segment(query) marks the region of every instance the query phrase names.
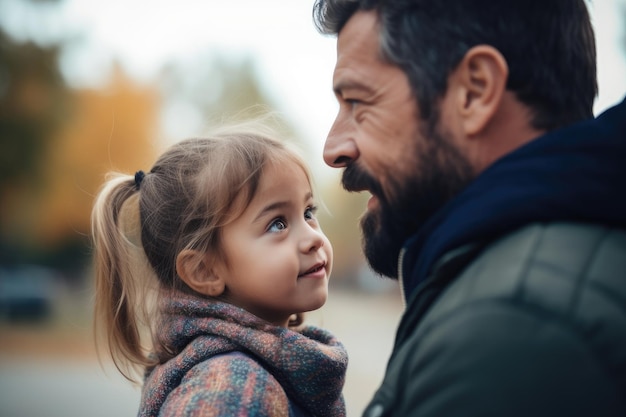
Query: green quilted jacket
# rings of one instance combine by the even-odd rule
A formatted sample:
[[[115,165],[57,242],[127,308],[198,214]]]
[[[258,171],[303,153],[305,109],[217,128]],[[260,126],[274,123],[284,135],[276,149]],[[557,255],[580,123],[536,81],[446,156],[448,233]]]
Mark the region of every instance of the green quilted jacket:
[[[464,416],[534,416],[626,416],[626,231],[593,225],[570,223],[535,223],[517,230],[483,248],[467,245],[447,254],[431,276],[412,296],[399,327],[395,344],[383,383],[364,413],[366,417],[397,416]]]

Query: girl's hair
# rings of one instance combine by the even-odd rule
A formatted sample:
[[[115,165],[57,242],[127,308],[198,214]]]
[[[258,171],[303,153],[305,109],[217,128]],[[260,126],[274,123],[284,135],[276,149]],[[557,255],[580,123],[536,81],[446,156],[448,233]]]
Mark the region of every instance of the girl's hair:
[[[187,249],[224,257],[220,244],[220,232],[223,226],[240,215],[255,195],[264,168],[267,164],[291,162],[301,166],[311,184],[311,177],[305,162],[292,148],[268,135],[241,129],[236,131],[222,131],[209,137],[188,139],[171,146],[156,162],[140,181],[129,175],[110,173],[94,204],[92,215],[92,235],[95,251],[96,288],[95,319],[96,336],[104,336],[114,363],[126,378],[133,380],[131,375],[141,367],[149,367],[175,355],[153,329],[159,324],[158,313],[155,317],[155,297],[172,290],[192,291],[178,276],[176,270],[176,258],[181,251]],[[158,359],[149,354],[151,347],[142,345],[146,339],[162,353]],[[301,324],[303,318],[299,315],[289,323],[293,327]]]

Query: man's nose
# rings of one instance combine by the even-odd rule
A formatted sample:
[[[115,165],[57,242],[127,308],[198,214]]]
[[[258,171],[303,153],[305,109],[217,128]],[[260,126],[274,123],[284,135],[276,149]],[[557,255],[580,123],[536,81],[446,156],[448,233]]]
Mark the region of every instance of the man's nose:
[[[355,137],[348,119],[337,117],[328,134],[323,151],[324,162],[331,167],[337,168],[341,168],[356,160],[359,156],[358,148],[355,141]]]

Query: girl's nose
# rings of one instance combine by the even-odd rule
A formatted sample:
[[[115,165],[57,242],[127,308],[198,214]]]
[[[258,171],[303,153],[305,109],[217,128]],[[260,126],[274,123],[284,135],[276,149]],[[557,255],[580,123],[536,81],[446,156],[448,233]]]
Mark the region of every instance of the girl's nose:
[[[301,239],[300,244],[300,248],[303,253],[308,253],[316,251],[323,247],[325,243],[325,239],[323,234],[320,229],[315,229],[307,225],[307,229],[306,236]]]

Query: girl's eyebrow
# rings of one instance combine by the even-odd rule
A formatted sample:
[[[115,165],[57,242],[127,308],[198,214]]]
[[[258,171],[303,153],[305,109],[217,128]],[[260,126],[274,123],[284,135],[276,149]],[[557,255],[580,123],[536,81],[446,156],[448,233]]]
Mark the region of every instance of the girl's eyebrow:
[[[291,205],[291,201],[278,201],[270,204],[264,207],[257,215],[254,220],[255,223],[257,221],[268,213],[279,209],[287,207]],[[310,200],[313,196],[312,192],[308,192],[305,196],[304,201],[305,203]]]
[[[290,205],[290,203],[286,201],[278,201],[280,202],[275,202],[264,207],[258,214],[255,218],[254,221],[255,222],[264,217],[267,213],[286,207]]]

